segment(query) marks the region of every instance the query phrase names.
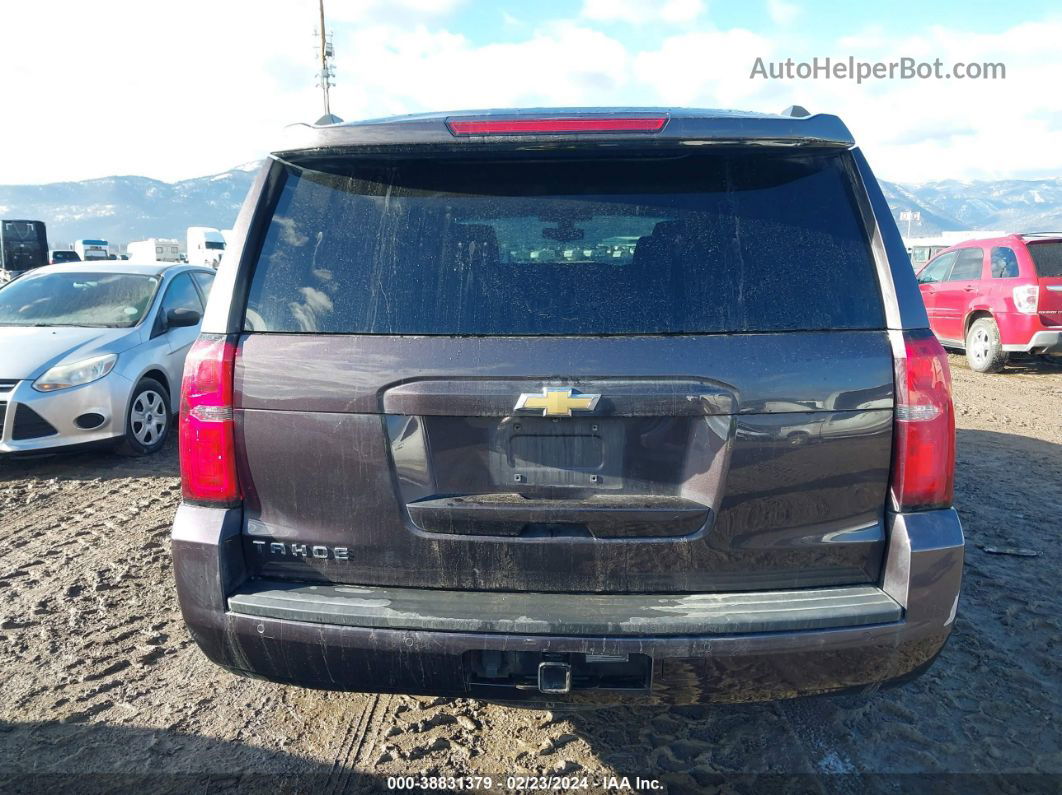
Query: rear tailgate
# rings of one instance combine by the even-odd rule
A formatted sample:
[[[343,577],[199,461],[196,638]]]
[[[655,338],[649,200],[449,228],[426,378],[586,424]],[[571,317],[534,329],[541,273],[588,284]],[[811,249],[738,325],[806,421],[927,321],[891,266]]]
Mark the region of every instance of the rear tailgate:
[[[245,495],[246,555],[262,576],[366,585],[571,592],[682,592],[775,589],[875,582],[884,544],[883,516],[891,451],[893,368],[879,291],[845,153],[761,153],[573,157],[572,152],[516,158],[363,161],[352,157],[287,167],[251,286],[236,368],[237,443]]]
[[[1046,325],[1062,325],[1062,240],[1047,240],[1049,241],[1029,242],[1028,248],[1037,270],[1039,289],[1037,309],[1041,319]]]

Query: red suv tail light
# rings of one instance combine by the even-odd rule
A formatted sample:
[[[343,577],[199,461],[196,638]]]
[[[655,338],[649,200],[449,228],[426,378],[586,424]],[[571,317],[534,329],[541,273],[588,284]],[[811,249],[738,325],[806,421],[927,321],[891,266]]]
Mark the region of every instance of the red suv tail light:
[[[931,331],[904,332],[902,340],[903,356],[895,351],[895,378],[896,392],[891,489],[895,511],[908,511],[950,507],[953,496],[955,452],[955,428],[949,367],[946,354]]]
[[[1026,314],[1036,314],[1037,312],[1039,293],[1039,284],[1017,286],[1012,289],[1012,295],[1016,310],[1021,313]]]
[[[235,462],[233,397],[233,379],[236,350],[235,342],[223,335],[203,335],[199,337],[187,355],[183,377],[179,423],[180,461],[183,497],[193,502],[230,505],[239,501],[241,497]]]

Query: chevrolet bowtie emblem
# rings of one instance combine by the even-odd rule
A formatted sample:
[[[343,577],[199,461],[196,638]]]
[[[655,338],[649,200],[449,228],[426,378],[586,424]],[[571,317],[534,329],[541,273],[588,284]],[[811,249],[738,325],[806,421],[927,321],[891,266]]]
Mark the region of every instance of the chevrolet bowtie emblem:
[[[515,407],[515,411],[541,410],[543,416],[572,416],[572,411],[594,411],[601,396],[597,394],[573,394],[572,388],[565,388],[543,387],[541,394],[531,393],[522,393]]]

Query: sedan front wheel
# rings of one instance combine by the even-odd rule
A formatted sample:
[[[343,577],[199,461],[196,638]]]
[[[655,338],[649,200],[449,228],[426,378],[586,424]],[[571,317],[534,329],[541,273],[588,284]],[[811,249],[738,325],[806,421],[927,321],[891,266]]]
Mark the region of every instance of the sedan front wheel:
[[[170,399],[169,393],[162,384],[151,378],[144,378],[138,384],[132,394],[127,411],[125,435],[118,448],[119,453],[132,456],[142,456],[157,452],[163,445],[168,435],[171,422]]]

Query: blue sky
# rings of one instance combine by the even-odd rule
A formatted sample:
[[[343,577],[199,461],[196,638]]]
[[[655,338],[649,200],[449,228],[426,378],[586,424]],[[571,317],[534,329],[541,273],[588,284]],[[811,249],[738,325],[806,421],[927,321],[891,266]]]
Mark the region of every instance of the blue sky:
[[[1007,2],[862,3],[831,0],[545,0],[536,3],[495,0],[325,0],[337,52],[333,110],[348,120],[415,111],[507,106],[682,105],[775,112],[792,103],[844,117],[881,177],[909,181],[1062,176],[1062,112],[1056,87],[1062,84],[1062,5],[1034,0]],[[285,124],[320,116],[319,92],[314,88],[316,0],[184,0],[180,3],[146,3],[141,0],[37,0],[0,4],[0,28],[6,32],[0,67],[5,79],[5,124],[0,126],[0,183],[31,183],[117,174],[139,174],[173,180],[224,170],[270,151]],[[987,80],[767,80],[749,78],[756,57],[771,61],[849,56],[868,61],[888,61],[908,56],[923,60],[1004,63],[1007,79]]]
[[[887,35],[899,37],[921,28],[961,21],[963,29],[971,32],[992,33],[1008,28],[1021,19],[1041,18],[1060,8],[1058,2],[1002,2],[998,0],[941,0],[933,2],[873,3],[854,0],[809,0],[791,3],[800,10],[791,25],[812,45],[832,42],[839,36],[876,26]],[[447,27],[461,32],[477,45],[505,41],[516,42],[526,35],[529,28],[548,20],[572,16],[583,4],[566,0],[542,0],[538,2],[470,2],[457,5],[447,19]],[[708,20],[720,29],[743,28],[765,31],[778,26],[772,21],[767,2],[706,2],[702,21]],[[631,48],[657,44],[673,32],[672,26],[664,24],[632,26],[621,20],[600,26]]]

